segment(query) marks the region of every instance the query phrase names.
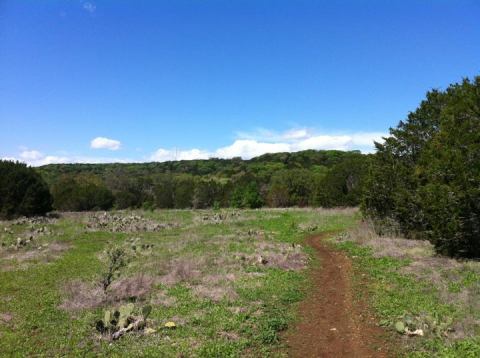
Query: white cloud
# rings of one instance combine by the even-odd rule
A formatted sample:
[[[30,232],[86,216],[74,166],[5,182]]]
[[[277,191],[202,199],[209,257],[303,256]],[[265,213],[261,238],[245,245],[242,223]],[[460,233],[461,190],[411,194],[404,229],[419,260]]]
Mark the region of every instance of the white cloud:
[[[352,142],[354,145],[365,146],[371,146],[373,141],[379,142],[383,142],[383,137],[385,137],[390,136],[386,133],[376,132],[372,132],[370,133],[357,133],[352,136]]]
[[[90,146],[94,149],[101,149],[116,150],[120,149],[121,143],[120,141],[103,137],[95,137],[91,142]]]
[[[308,132],[307,129],[303,128],[301,129],[293,129],[285,132],[282,136],[284,139],[288,140],[292,140],[297,139],[304,138],[308,136]]]
[[[149,159],[153,161],[164,162],[164,161],[185,160],[204,159],[208,159],[211,155],[206,151],[198,149],[183,150],[167,149],[160,148],[151,155]]]
[[[22,148],[22,150],[17,157],[2,157],[1,160],[19,161],[35,167],[51,164],[76,163],[128,163],[135,162],[135,160],[124,158],[99,157],[79,156],[72,156],[67,153],[62,153],[62,155],[46,155],[36,150],[30,150],[26,148]]]
[[[10,158],[13,160],[17,160],[28,164],[34,166],[38,166],[57,163],[65,163],[69,162],[70,158],[63,156],[59,156],[45,155],[37,150],[30,150],[26,148],[19,153],[19,158]]]
[[[285,152],[291,151],[290,145],[287,143],[276,143],[260,142],[255,140],[247,139],[240,139],[234,141],[234,143],[228,146],[220,148],[216,150],[214,156],[221,158],[230,158],[235,157],[250,158],[261,155],[266,153],[270,153]]]
[[[292,143],[292,147],[294,151],[312,149],[321,149],[350,150],[348,145],[351,141],[352,137],[348,135],[317,135],[315,136],[311,136]]]
[[[389,135],[385,133],[374,132],[334,133],[335,134],[316,133],[312,130],[301,128],[297,128],[281,133],[270,131],[264,129],[258,130],[253,133],[241,133],[238,138],[229,145],[212,150],[208,150],[197,148],[180,150],[160,148],[150,155],[139,159],[116,158],[104,157],[72,156],[64,152],[57,152],[61,155],[46,155],[38,151],[22,147],[18,157],[3,158],[9,160],[19,160],[33,166],[38,166],[57,163],[126,163],[150,161],[163,162],[177,160],[207,159],[212,157],[225,158],[241,157],[247,159],[267,153],[288,152],[293,152],[310,149],[321,150],[335,149],[340,150],[359,150],[364,153],[370,153],[374,151],[373,141],[382,142],[382,138]],[[101,137],[97,137],[91,141],[91,148],[117,150],[121,145],[120,141]]]
[[[381,142],[383,137],[388,134],[376,132],[360,132],[348,134],[316,134],[312,131],[305,129],[294,129],[281,133],[274,132],[263,129],[259,129],[253,133],[239,133],[239,139],[237,139],[230,145],[211,151],[196,149],[176,151],[172,149],[161,148],[156,151],[150,156],[150,160],[160,162],[178,160],[201,159],[205,159],[213,157],[222,158],[226,158],[241,157],[245,159],[249,159],[266,153],[293,152],[310,149],[321,150],[359,150],[365,153],[369,153],[374,151],[374,140]]]
[[[88,12],[92,14],[96,11],[96,5],[90,2],[84,2],[83,5],[83,9]]]
[[[20,158],[21,158],[25,160],[37,160],[42,157],[43,157],[43,154],[40,152],[36,150],[23,150],[20,154]]]

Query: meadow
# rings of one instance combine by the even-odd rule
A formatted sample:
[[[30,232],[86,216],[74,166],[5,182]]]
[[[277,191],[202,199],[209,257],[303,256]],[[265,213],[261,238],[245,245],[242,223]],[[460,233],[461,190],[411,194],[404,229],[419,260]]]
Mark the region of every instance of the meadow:
[[[290,351],[283,334],[298,322],[297,307],[311,289],[311,267],[323,267],[313,249],[306,244],[305,238],[324,232],[331,232],[325,240],[332,251],[345,254],[352,263],[351,282],[356,302],[367,302],[376,323],[386,333],[384,344],[392,355],[420,357],[476,357],[480,353],[479,328],[480,267],[477,261],[460,261],[435,255],[432,245],[424,241],[406,240],[392,235],[379,237],[367,222],[362,221],[357,209],[290,209],[245,210],[174,210],[61,213],[57,216],[0,221],[0,356],[151,356],[180,357],[286,357]],[[123,315],[125,320],[120,328],[117,315]]]
[[[0,355],[25,356],[98,356],[239,356],[279,355],[279,334],[295,316],[292,308],[308,288],[308,280],[304,269],[310,262],[309,249],[302,246],[303,237],[311,232],[341,230],[352,226],[356,220],[352,210],[291,210],[192,210],[141,211],[61,214],[59,218],[23,219],[2,222],[0,274]],[[103,318],[106,310],[122,307],[128,303],[135,305],[131,316],[140,315],[144,306],[151,306],[145,328],[127,333],[117,340],[96,328],[97,322]],[[110,254],[116,250],[122,252],[123,265],[113,272],[111,282],[105,290],[103,284],[112,264]],[[166,322],[173,322],[175,327],[165,327]]]

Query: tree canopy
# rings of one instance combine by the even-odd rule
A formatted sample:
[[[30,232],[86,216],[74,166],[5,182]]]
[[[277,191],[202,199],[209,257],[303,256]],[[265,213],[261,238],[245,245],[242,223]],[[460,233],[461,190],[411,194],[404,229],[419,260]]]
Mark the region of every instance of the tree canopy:
[[[40,175],[32,168],[28,167],[24,163],[0,160],[0,217],[8,219],[19,216],[25,216],[42,215],[48,212],[52,209],[52,199],[47,185]]]
[[[367,181],[363,208],[365,213],[374,218],[397,223],[402,233],[408,237],[427,239],[433,242],[439,252],[451,255],[474,257],[480,257],[480,76],[471,80],[465,79],[460,83],[451,85],[444,91],[434,90],[429,92],[418,108],[396,127],[390,130],[390,135],[383,144],[376,143],[377,151],[374,157]]]

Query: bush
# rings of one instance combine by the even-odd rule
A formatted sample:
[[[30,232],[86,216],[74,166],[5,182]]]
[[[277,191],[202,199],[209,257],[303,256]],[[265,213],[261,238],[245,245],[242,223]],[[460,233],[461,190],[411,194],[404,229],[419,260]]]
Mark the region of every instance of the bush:
[[[24,216],[43,215],[52,209],[52,198],[47,185],[39,174],[33,168],[29,167],[22,163],[9,161],[0,160],[0,217],[8,219],[19,216]]]
[[[94,177],[88,176],[80,176],[76,177],[64,176],[57,181],[52,187],[52,193],[54,200],[54,207],[59,210],[66,211],[108,210],[113,207],[114,197],[111,191],[99,180]]]
[[[320,177],[316,186],[314,204],[324,207],[349,206],[358,206],[361,202],[364,184],[368,166],[368,157],[360,154],[354,154],[346,158],[341,162],[333,166],[325,175]]]
[[[476,77],[473,81],[466,79],[461,83],[452,85],[445,91],[431,91],[417,109],[409,115],[406,122],[402,122],[394,129],[389,130],[391,135],[383,144],[376,144],[377,150],[371,165],[366,187],[363,210],[366,215],[378,218],[388,218],[399,223],[401,231],[408,237],[429,239],[435,246],[438,252],[454,256],[480,257],[480,77]]]
[[[231,198],[231,206],[237,208],[259,208],[263,206],[263,202],[258,186],[255,182],[251,182],[245,185],[237,187],[233,192]]]
[[[305,206],[310,203],[313,186],[314,176],[311,171],[304,169],[290,169],[286,170],[281,170],[277,172],[271,177],[270,188],[268,195],[268,199],[270,206],[275,207],[298,206]]]

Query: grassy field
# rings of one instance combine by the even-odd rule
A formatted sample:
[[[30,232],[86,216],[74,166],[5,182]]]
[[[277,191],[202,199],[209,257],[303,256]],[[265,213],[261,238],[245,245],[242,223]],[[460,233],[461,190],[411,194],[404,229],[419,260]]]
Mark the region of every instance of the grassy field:
[[[351,210],[294,210],[211,211],[154,211],[66,214],[57,219],[4,222],[0,223],[2,247],[0,253],[0,355],[23,356],[99,356],[181,356],[218,357],[283,355],[277,332],[285,329],[294,316],[294,306],[302,297],[309,284],[304,268],[310,261],[308,250],[301,245],[306,234],[316,231],[343,230],[356,224],[355,212]],[[151,305],[152,310],[143,329],[130,332],[113,342],[110,336],[96,330],[96,322],[104,317],[105,310],[122,306],[128,302],[134,303],[134,316],[146,305]],[[108,253],[120,252],[125,265],[114,271],[113,279],[106,289],[102,285],[111,265]],[[168,322],[175,322],[175,329],[163,326]]]
[[[480,262],[475,260],[457,260],[435,255],[432,244],[424,241],[407,240],[393,235],[378,237],[369,223],[359,223],[355,228],[332,239],[334,247],[345,251],[352,260],[355,270],[353,279],[356,284],[358,299],[367,300],[374,309],[378,317],[378,323],[396,334],[397,338],[394,343],[399,356],[416,357],[480,357]],[[420,330],[423,335],[405,334]]]
[[[295,306],[309,288],[307,265],[317,265],[309,248],[303,246],[305,236],[316,232],[343,231],[331,239],[332,247],[346,252],[353,262],[353,281],[357,298],[369,301],[381,325],[391,332],[398,356],[480,357],[480,263],[476,261],[461,261],[435,256],[430,244],[393,237],[378,237],[367,224],[359,222],[359,214],[353,209],[323,210],[305,209],[273,210],[182,210],[63,214],[59,218],[25,219],[0,223],[0,356],[143,356],[190,357],[283,356],[287,354],[279,335],[295,318]],[[126,333],[119,339],[113,340],[111,332],[101,331],[96,326],[108,310],[125,307],[128,302],[134,305],[130,317],[143,317],[142,309],[151,305],[151,312],[139,328]],[[119,253],[120,265],[112,265],[113,253]],[[407,328],[411,332],[421,328],[423,336],[405,334]],[[404,331],[396,333],[398,322],[404,326]],[[174,322],[175,328],[164,327],[167,322]]]

